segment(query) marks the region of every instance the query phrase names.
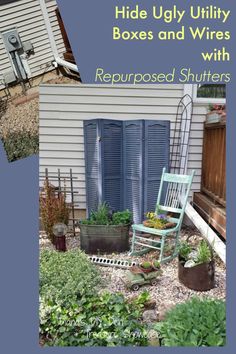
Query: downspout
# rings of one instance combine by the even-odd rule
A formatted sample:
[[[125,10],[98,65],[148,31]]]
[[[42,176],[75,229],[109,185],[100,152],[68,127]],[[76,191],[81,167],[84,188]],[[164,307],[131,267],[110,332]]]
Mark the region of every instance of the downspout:
[[[46,28],[48,34],[49,40],[53,54],[54,58],[54,62],[53,64],[56,68],[59,65],[69,69],[77,73],[79,72],[77,67],[76,65],[66,61],[65,60],[60,58],[59,55],[57,48],[56,42],[55,41],[53,32],[51,26],[50,20],[48,14],[47,8],[45,2],[45,0],[39,0],[40,7],[42,12]]]

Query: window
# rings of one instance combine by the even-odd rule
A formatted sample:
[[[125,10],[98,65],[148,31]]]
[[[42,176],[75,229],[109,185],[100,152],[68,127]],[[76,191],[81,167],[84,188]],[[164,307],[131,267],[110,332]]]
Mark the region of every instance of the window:
[[[226,85],[224,84],[217,84],[219,85],[213,84],[204,84],[202,85],[194,85],[193,96],[195,102],[199,102],[218,103],[225,103],[226,97]]]

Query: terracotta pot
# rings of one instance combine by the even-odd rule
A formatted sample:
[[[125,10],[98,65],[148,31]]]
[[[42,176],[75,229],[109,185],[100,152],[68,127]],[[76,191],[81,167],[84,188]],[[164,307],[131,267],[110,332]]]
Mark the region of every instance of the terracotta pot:
[[[141,271],[144,273],[149,273],[153,271],[154,270],[153,267],[148,268],[146,269],[141,266],[140,267]]]

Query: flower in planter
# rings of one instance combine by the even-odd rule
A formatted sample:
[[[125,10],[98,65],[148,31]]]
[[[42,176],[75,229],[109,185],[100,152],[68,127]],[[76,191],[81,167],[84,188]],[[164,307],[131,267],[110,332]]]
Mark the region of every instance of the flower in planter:
[[[157,214],[153,212],[147,212],[145,215],[147,218],[148,219],[143,221],[143,225],[150,228],[163,229],[175,228],[176,224],[170,221],[168,215],[166,214]]]

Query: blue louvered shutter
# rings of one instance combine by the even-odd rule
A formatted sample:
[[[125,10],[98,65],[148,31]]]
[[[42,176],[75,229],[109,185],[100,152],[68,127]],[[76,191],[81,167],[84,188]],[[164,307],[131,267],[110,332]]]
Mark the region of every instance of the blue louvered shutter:
[[[133,220],[135,223],[139,223],[143,217],[143,174],[142,162],[143,156],[143,121],[140,120],[136,121],[127,121],[123,122],[123,158],[124,188],[123,190],[124,194],[124,207],[130,210],[133,214]]]
[[[86,196],[87,210],[88,216],[92,210],[96,210],[98,205],[102,199],[102,185],[100,159],[101,159],[100,144],[100,138],[99,140],[100,132],[100,127],[99,120],[94,120],[84,121],[84,135],[85,157],[85,163],[86,185]]]
[[[102,137],[101,141],[102,171],[102,199],[107,202],[113,211],[119,211],[123,209],[123,184],[122,177],[123,179],[122,168],[122,133],[122,129],[123,125],[121,121],[111,120],[107,120],[103,119],[105,120],[101,120],[101,127]]]
[[[160,183],[163,168],[166,167],[167,171],[169,170],[169,158],[170,150],[169,152],[170,140],[170,121],[159,121],[149,120],[145,122],[145,127],[144,170],[144,214],[148,211],[154,211],[157,199]]]

